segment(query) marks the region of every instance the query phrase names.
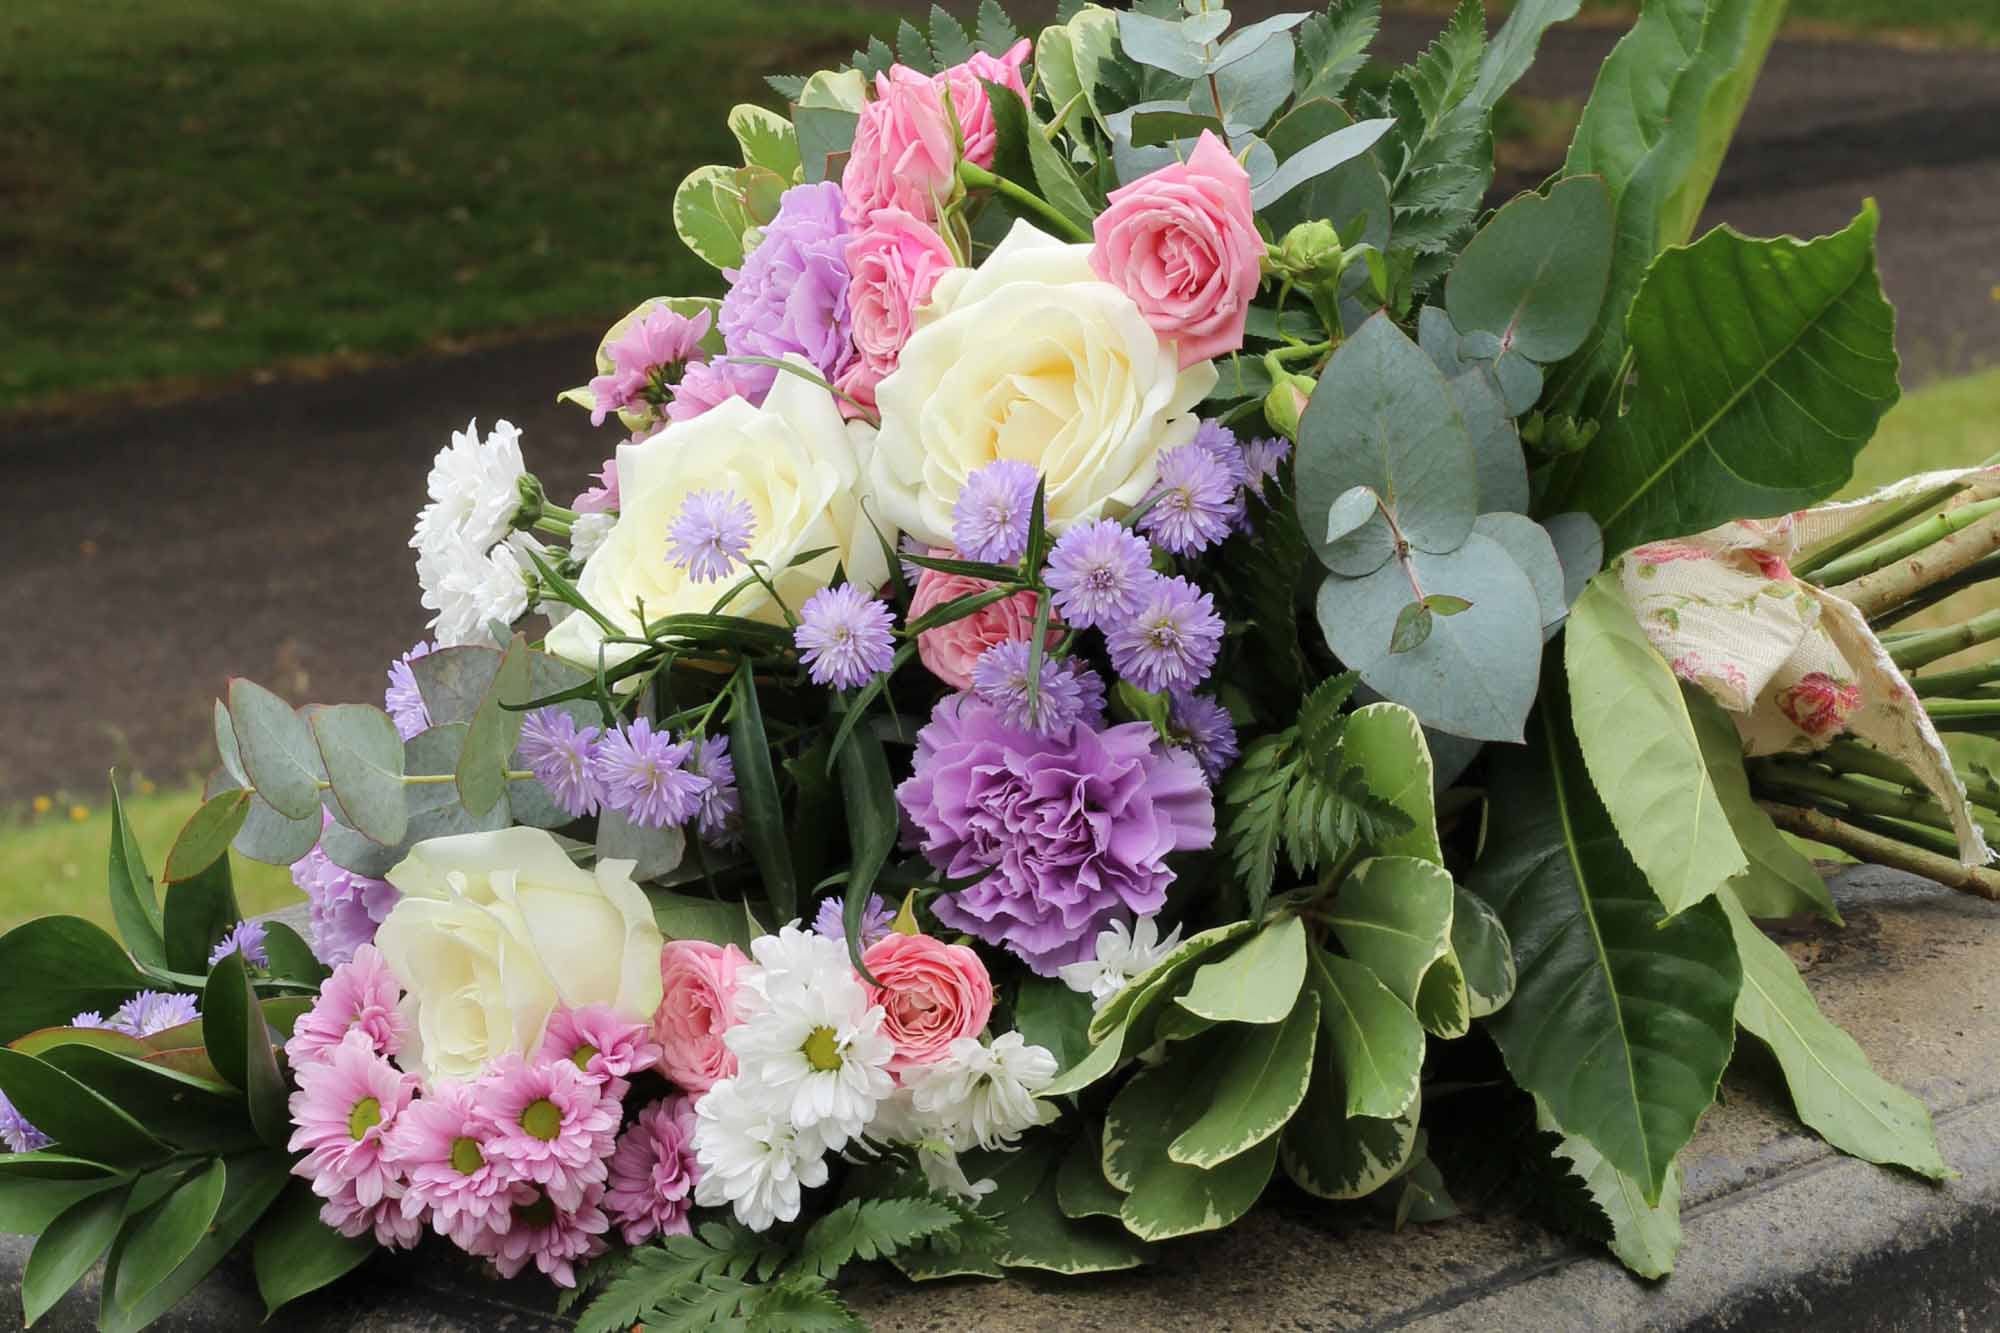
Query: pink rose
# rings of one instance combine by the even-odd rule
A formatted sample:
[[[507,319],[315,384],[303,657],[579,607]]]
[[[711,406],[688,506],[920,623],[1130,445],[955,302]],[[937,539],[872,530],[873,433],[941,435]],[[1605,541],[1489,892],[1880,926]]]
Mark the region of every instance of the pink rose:
[[[1823,672],[1811,672],[1777,695],[1776,702],[1781,712],[1808,736],[1816,740],[1824,740],[1844,730],[1848,719],[1863,701],[1857,684],[1839,680]]]
[[[938,81],[899,64],[876,76],[876,99],[864,105],[842,181],[847,221],[858,227],[877,209],[897,207],[926,220],[937,218],[939,200],[952,191],[958,154]]]
[[[1001,57],[981,51],[962,64],[948,68],[938,78],[948,90],[963,138],[963,158],[983,168],[991,168],[997,148],[997,130],[988,94],[981,81],[1007,87],[1026,101],[1027,93],[1021,71],[1032,46],[1024,37]]]
[[[954,263],[950,248],[930,226],[904,209],[880,208],[869,215],[866,226],[848,238],[845,253],[850,275],[848,298],[854,340],[860,356],[840,378],[838,388],[873,407],[875,386],[895,369],[898,355],[914,329],[915,311],[927,301],[938,280]]]
[[[891,933],[870,947],[862,957],[867,969],[882,985],[867,987],[869,1005],[881,1005],[885,1013],[884,1030],[894,1043],[895,1054],[887,1066],[893,1074],[940,1060],[957,1038],[976,1038],[986,1025],[993,1007],[993,987],[984,965],[971,949],[923,935]]]
[[[939,679],[956,689],[969,689],[974,665],[989,648],[1005,642],[1029,638],[1037,612],[1037,595],[1024,591],[968,616],[918,635],[919,660]],[[913,620],[957,598],[993,587],[991,582],[967,576],[922,569],[918,577],[908,616]],[[1046,642],[1051,649],[1060,642],[1061,633],[1052,623]]]
[[[725,1045],[724,1034],[734,1021],[733,1006],[739,971],[749,960],[733,945],[721,946],[702,940],[672,940],[664,946],[661,959],[663,998],[655,1014],[653,1035],[663,1051],[659,1069],[683,1090],[699,1094],[738,1071],[736,1057]]]
[[[1167,165],[1110,193],[1108,208],[1095,219],[1091,266],[1099,277],[1127,293],[1162,340],[1176,340],[1182,369],[1241,347],[1248,310],[1258,288],[1264,245],[1256,229],[1247,174],[1221,141],[1205,130],[1187,162]]]

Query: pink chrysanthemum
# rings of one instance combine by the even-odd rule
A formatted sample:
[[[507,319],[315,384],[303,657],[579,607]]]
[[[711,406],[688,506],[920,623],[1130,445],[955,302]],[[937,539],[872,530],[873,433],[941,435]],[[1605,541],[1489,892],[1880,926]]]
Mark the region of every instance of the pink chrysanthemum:
[[[326,1200],[347,1202],[357,1209],[372,1210],[385,1199],[399,1199],[403,1189],[401,1176],[385,1156],[385,1139],[417,1091],[418,1080],[395,1069],[376,1049],[364,1032],[350,1032],[324,1059],[295,1066],[299,1089],[290,1097],[289,1108],[295,1129],[287,1148],[305,1155],[291,1170],[311,1182],[313,1191]]]
[[[321,1207],[320,1218],[324,1224],[345,1236],[358,1237],[371,1232],[377,1245],[390,1249],[413,1249],[423,1234],[422,1217],[405,1214],[401,1183],[396,1183],[392,1191],[370,1205],[360,1203],[357,1185],[353,1181],[341,1185]]]
[[[461,1084],[441,1083],[405,1109],[386,1138],[387,1161],[407,1182],[400,1208],[404,1216],[420,1224],[427,1217],[436,1231],[465,1244],[465,1237],[483,1229],[506,1229],[519,1184],[506,1163],[493,1161],[485,1154],[484,1141],[491,1131],[480,1114],[471,1090]]]
[[[621,1116],[619,1103],[605,1095],[599,1083],[566,1059],[529,1064],[517,1054],[510,1054],[494,1064],[475,1086],[474,1098],[489,1129],[485,1139],[486,1157],[505,1163],[515,1176],[543,1187],[560,1207],[577,1209],[589,1188],[603,1183]]]
[[[626,1021],[608,1005],[590,1005],[575,1009],[560,1006],[549,1019],[539,1057],[545,1061],[568,1061],[599,1084],[608,1100],[622,1101],[629,1086],[628,1077],[658,1064],[663,1051],[652,1038],[650,1025]]]
[[[363,1033],[376,1053],[391,1058],[401,1051],[407,1028],[398,1008],[400,984],[375,946],[365,944],[356,949],[353,959],[336,967],[323,985],[312,1009],[300,1017],[284,1050],[294,1070],[327,1058],[352,1029]]]
[[[560,1209],[546,1191],[527,1188],[513,1205],[506,1230],[489,1229],[468,1237],[461,1247],[473,1254],[490,1259],[503,1277],[514,1278],[531,1263],[559,1287],[575,1287],[574,1262],[601,1254],[607,1247],[602,1237],[612,1224],[602,1208],[603,1185],[592,1185],[583,1193],[575,1209]]]
[[[693,1097],[677,1096],[655,1102],[642,1111],[619,1138],[609,1166],[609,1184],[603,1203],[628,1244],[638,1245],[656,1236],[690,1234],[688,1216],[699,1171],[692,1140],[697,1123]]]

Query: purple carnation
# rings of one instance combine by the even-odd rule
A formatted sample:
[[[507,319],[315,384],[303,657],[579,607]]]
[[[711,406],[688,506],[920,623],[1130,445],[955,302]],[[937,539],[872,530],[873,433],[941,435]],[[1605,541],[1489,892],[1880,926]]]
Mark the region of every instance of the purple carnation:
[[[977,469],[966,479],[954,508],[953,541],[960,552],[969,560],[1008,564],[1018,561],[1026,550],[1039,474],[1030,464],[1016,460],[999,460]]]
[[[561,810],[575,818],[597,813],[604,799],[604,784],[596,770],[601,728],[589,724],[580,728],[570,715],[552,706],[531,711],[523,720],[518,753]]]
[[[1240,748],[1234,724],[1227,709],[1215,699],[1203,695],[1187,693],[1173,695],[1170,700],[1170,724],[1176,739],[1194,755],[1211,781],[1215,781],[1239,756]]]
[[[879,895],[871,894],[864,908],[861,947],[866,949],[887,935],[895,915]],[[829,896],[821,901],[813,923],[813,930],[823,938],[845,942],[844,900],[837,896]]]
[[[1032,697],[1029,688],[1032,643],[1026,640],[1009,640],[989,648],[979,659],[972,672],[973,691],[1009,725],[1051,736],[1065,733],[1074,724],[1101,716],[1105,695],[1102,681],[1089,669],[1071,659],[1057,659],[1044,654]]]
[[[373,941],[378,927],[399,898],[398,891],[386,882],[350,871],[335,864],[318,845],[290,867],[294,884],[307,896],[310,910],[309,940],[318,959],[332,967],[351,961],[357,948]],[[323,816],[323,827],[331,818]]]
[[[1159,484],[1155,495],[1137,523],[1162,549],[1178,555],[1192,555],[1224,540],[1243,511],[1241,453],[1231,438],[1225,442],[1200,440],[1165,451],[1159,458]],[[1234,470],[1227,463],[1226,456],[1234,456]]]
[[[954,695],[941,701],[918,736],[913,773],[896,792],[927,859],[951,878],[985,875],[969,888],[937,898],[933,909],[942,923],[1011,950],[1041,976],[1090,955],[1097,933],[1111,920],[1159,912],[1175,874],[1165,861],[1170,853],[1208,848],[1215,838],[1214,810],[1209,788],[1195,759],[1181,751],[1159,749],[1152,725],[1132,722],[1099,731],[1079,725],[1062,738],[1043,737],[1008,725],[974,696]]]
[[[1112,662],[1119,675],[1145,691],[1158,692],[1191,690],[1206,678],[1217,657],[1225,623],[1215,612],[1211,596],[1183,578],[1154,575],[1146,584],[1139,611],[1105,635]]]
[[[698,741],[688,759],[687,766],[690,771],[708,780],[710,785],[702,797],[697,819],[698,831],[703,840],[712,846],[727,846],[737,841],[740,833],[740,792],[735,783],[735,774],[727,737],[715,736]]]
[[[665,731],[655,732],[649,719],[639,718],[624,727],[607,733],[600,744],[597,771],[605,786],[604,807],[624,814],[636,826],[651,828],[683,825],[696,816],[711,782],[684,766],[694,746],[689,742],[677,742]]]
[[[246,920],[237,923],[215,946],[208,959],[209,966],[213,967],[232,953],[240,953],[245,963],[258,968],[267,968],[270,964],[266,944],[266,929],[262,921]]]
[[[401,738],[407,741],[430,727],[431,723],[426,704],[419,690],[410,663],[431,653],[437,646],[429,641],[419,641],[397,661],[391,663],[387,670],[388,685],[384,697],[384,709],[390,716]]]
[[[885,603],[868,597],[852,583],[814,593],[801,608],[793,639],[814,683],[844,689],[855,688],[894,664],[893,614]]]
[[[1097,520],[1070,528],[1053,547],[1044,577],[1055,607],[1069,624],[1082,628],[1113,626],[1139,610],[1141,591],[1151,575],[1151,553],[1145,541],[1119,523],[1109,520]]]
[[[727,354],[777,359],[799,353],[830,383],[856,358],[848,300],[849,271],[845,256],[846,224],[842,216],[843,194],[838,182],[825,181],[787,189],[780,200],[778,213],[739,269],[723,271],[731,286],[721,305],[720,324]],[[735,377],[754,387],[756,402],[769,390],[779,372],[775,366],[738,364]]]

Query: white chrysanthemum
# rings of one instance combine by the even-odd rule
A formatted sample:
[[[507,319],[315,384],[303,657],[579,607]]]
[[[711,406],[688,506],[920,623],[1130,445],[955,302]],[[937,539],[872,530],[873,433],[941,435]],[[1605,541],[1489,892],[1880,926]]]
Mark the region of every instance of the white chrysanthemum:
[[[1057,1061],[1047,1049],[1027,1044],[1019,1032],[1008,1032],[987,1045],[972,1037],[953,1040],[944,1059],[905,1071],[903,1077],[912,1094],[915,1112],[948,1128],[954,1145],[962,1149],[976,1145],[989,1150],[1011,1148],[1016,1137],[1026,1130],[1054,1119],[1058,1111],[1034,1095],[1056,1077]]]
[[[739,990],[738,1003],[744,1020],[726,1033],[724,1040],[739,1062],[739,1080],[745,1090],[800,1126],[816,1129],[829,1148],[838,1148],[861,1134],[895,1084],[886,1067],[895,1054],[894,1042],[883,1029],[884,1009],[869,1004],[867,993],[836,947],[830,966],[822,966],[813,975],[768,971]]]
[[[747,1094],[739,1079],[723,1079],[696,1101],[697,1124],[692,1140],[701,1169],[696,1188],[696,1201],[703,1206],[731,1205],[738,1220],[756,1232],[770,1228],[775,1222],[796,1220],[801,1207],[802,1189],[827,1182],[826,1145],[815,1129],[797,1127],[786,1114]]]
[[[991,1178],[972,1181],[964,1170],[954,1138],[954,1127],[945,1125],[935,1114],[918,1112],[910,1088],[900,1087],[880,1103],[866,1133],[868,1142],[911,1149],[930,1189],[973,1202],[998,1188]]]
[[[591,512],[580,514],[572,521],[570,535],[570,554],[579,565],[586,564],[603,544],[615,525],[617,516],[609,513]]]
[[[1155,917],[1141,917],[1129,931],[1124,922],[1115,920],[1096,937],[1095,958],[1058,967],[1058,976],[1071,990],[1092,995],[1094,1010],[1100,1010],[1135,978],[1150,970],[1180,943],[1181,932],[1178,924],[1165,939],[1159,939]]]
[[[511,624],[527,612],[529,603],[529,574],[532,568],[515,541],[506,541],[483,551],[466,541],[453,541],[419,553],[418,570],[423,606],[437,613],[430,622],[439,647],[492,643],[489,621]]]
[[[482,554],[506,536],[521,505],[520,483],[525,471],[517,427],[502,419],[482,443],[474,419],[463,432],[453,432],[452,443],[437,454],[426,483],[431,502],[420,512],[411,545],[424,553],[463,541]]]
[[[843,978],[859,986],[850,967],[844,942],[819,935],[791,922],[775,933],[756,938],[750,948],[756,968],[743,974],[738,993],[753,1001],[758,997],[770,999],[789,989],[816,985],[823,979],[835,980]]]

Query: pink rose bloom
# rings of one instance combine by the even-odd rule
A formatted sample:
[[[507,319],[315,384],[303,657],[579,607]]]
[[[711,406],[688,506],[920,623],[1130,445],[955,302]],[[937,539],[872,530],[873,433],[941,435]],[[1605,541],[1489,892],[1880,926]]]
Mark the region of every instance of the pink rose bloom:
[[[893,1042],[896,1050],[887,1068],[895,1074],[942,1059],[956,1038],[975,1038],[984,1030],[992,1010],[994,997],[990,977],[974,951],[924,935],[905,935],[892,932],[866,950],[862,961],[881,986],[867,986],[869,1005],[882,1005],[885,1015],[883,1030]]]
[[[937,201],[952,191],[958,155],[938,81],[898,63],[876,77],[876,97],[863,107],[850,156],[841,179],[848,222],[859,227],[879,208],[899,208],[927,220],[937,217]]]
[[[894,371],[900,352],[914,330],[915,312],[928,300],[940,277],[955,264],[948,245],[927,223],[904,209],[891,207],[871,212],[863,229],[848,237],[845,257],[851,274],[848,297],[854,340],[860,356],[839,379],[838,387],[859,401],[874,406],[876,385]]]
[[[664,945],[661,962],[663,998],[654,1018],[654,1038],[663,1051],[659,1066],[663,1074],[688,1093],[705,1093],[717,1082],[737,1073],[737,1059],[724,1043],[724,1034],[734,1021],[733,1006],[740,971],[749,962],[737,948],[698,940],[673,940]]]
[[[963,137],[963,157],[981,168],[991,168],[997,148],[997,129],[988,95],[981,81],[1007,87],[1026,101],[1027,93],[1021,71],[1032,46],[1025,37],[1001,57],[979,51],[964,63],[948,68],[938,78],[948,90]]]
[[[925,667],[941,680],[959,691],[971,688],[973,667],[989,648],[1005,642],[1029,638],[1037,612],[1037,595],[1024,591],[972,614],[919,635],[918,654]],[[977,578],[925,569],[919,573],[908,616],[913,620],[950,601],[994,587],[992,583]],[[1045,644],[1051,649],[1060,643],[1062,633],[1052,622]],[[947,550],[939,554],[957,555]]]
[[[1091,266],[1100,278],[1126,292],[1162,339],[1177,341],[1181,368],[1232,351],[1242,345],[1247,313],[1259,285],[1264,244],[1256,229],[1247,174],[1221,141],[1205,130],[1187,163],[1172,163],[1110,193],[1108,208],[1095,219]]]

